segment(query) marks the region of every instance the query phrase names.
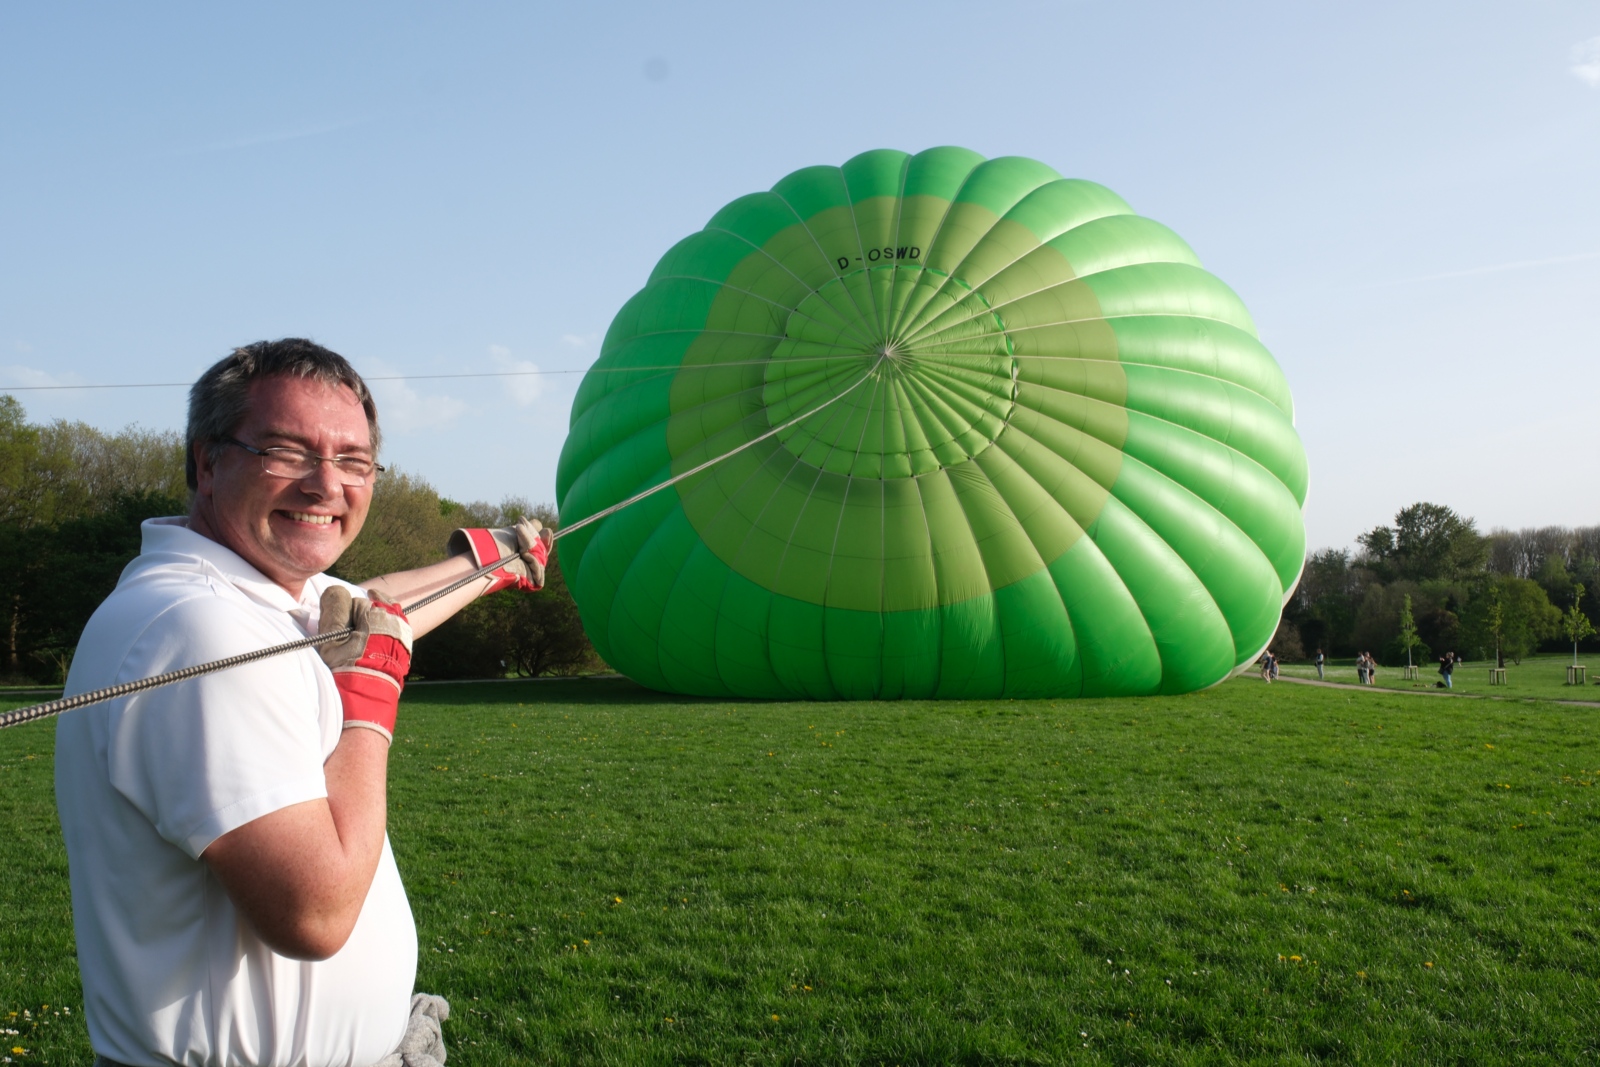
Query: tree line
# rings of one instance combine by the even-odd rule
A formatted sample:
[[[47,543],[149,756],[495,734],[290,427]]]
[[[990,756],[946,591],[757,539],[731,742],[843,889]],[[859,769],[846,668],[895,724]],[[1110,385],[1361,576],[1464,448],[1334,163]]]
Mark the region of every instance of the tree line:
[[[1378,526],[1360,535],[1356,550],[1326,549],[1309,554],[1297,589],[1287,605],[1273,647],[1285,661],[1301,659],[1318,647],[1331,656],[1349,656],[1367,650],[1389,665],[1405,664],[1408,648],[1414,662],[1428,662],[1452,651],[1462,658],[1518,661],[1535,650],[1594,649],[1593,632],[1582,623],[1600,616],[1600,526],[1530,528],[1479,533],[1473,520],[1439,504],[1420,502],[1399,510],[1392,524]]]
[[[110,434],[80,422],[29,423],[22,405],[11,395],[0,395],[0,604],[5,610],[5,638],[0,644],[0,680],[10,684],[57,684],[63,681],[83,626],[140,548],[140,524],[147,518],[188,512],[182,435],[133,427]],[[413,675],[433,679],[571,674],[604,668],[583,632],[556,555],[547,569],[546,590],[533,596],[506,591],[478,601],[416,643]],[[392,470],[376,480],[368,522],[331,572],[352,582],[443,559],[448,536],[455,527],[506,526],[527,514],[555,526],[555,509],[512,496],[498,504],[457,502],[439,495],[424,479]]]

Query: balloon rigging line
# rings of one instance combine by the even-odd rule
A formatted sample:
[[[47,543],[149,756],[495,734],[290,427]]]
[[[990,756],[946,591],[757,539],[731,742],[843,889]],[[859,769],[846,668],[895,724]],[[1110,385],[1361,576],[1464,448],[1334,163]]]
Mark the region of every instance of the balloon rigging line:
[[[833,262],[823,247],[820,239],[788,199],[773,191],[772,195],[776,196],[790,211],[812,242],[817,252],[832,270]],[[864,316],[864,311],[857,300],[853,289],[849,286],[844,286],[847,295],[858,316]],[[852,224],[856,231],[859,249],[861,243],[859,228],[852,205],[850,213]],[[834,269],[835,280],[843,282],[844,276]],[[777,259],[770,253],[763,249],[768,258]],[[813,289],[814,293],[820,297],[820,291]],[[876,321],[875,314],[869,321]],[[871,288],[869,283],[868,290],[870,296]],[[848,196],[847,185],[845,191]]]
[[[849,387],[819,405],[772,428],[760,435],[740,444],[729,451],[704,462],[661,483],[625,499],[560,530],[557,536],[568,533],[602,519],[630,505],[689,478],[716,464],[764,441],[823,410],[848,395],[871,377],[871,371],[876,368],[876,364]],[[879,356],[878,363],[885,357]]]
[[[354,627],[345,627],[270,647],[50,701],[0,714],[0,729],[35,721],[82,707],[151,690],[238,666],[348,638],[356,632]],[[552,532],[552,541],[600,521],[630,505],[673,486],[805,420],[844,398],[873,376],[877,363],[842,392],[724,453],[593,514]],[[517,553],[487,563],[469,574],[401,608],[408,615],[468,585],[518,558]]]

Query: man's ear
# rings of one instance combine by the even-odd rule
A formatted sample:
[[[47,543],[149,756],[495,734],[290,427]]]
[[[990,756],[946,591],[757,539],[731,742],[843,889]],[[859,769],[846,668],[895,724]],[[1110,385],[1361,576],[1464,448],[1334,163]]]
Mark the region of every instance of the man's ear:
[[[214,477],[214,465],[209,442],[197,441],[192,444],[192,460],[194,464],[196,481],[195,493],[200,496],[210,496]]]

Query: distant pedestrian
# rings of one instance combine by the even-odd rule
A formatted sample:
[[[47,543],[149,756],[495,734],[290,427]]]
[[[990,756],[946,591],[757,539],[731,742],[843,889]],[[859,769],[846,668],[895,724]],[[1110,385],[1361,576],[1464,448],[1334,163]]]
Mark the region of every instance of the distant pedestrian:
[[[1315,655],[1314,662],[1319,680],[1324,680],[1325,655],[1322,649],[1318,648]]]
[[[1263,653],[1260,661],[1261,675],[1262,679],[1269,683],[1277,676],[1277,668],[1276,659],[1271,650],[1267,649]]]
[[[1366,685],[1368,680],[1368,670],[1366,652],[1358,652],[1356,663],[1359,684]]]
[[[1376,686],[1377,665],[1376,660],[1372,653],[1366,653],[1367,659],[1367,684],[1370,686]]]
[[[1453,688],[1453,672],[1456,662],[1455,652],[1451,651],[1440,659],[1439,673],[1441,674],[1444,687],[1448,689]]]

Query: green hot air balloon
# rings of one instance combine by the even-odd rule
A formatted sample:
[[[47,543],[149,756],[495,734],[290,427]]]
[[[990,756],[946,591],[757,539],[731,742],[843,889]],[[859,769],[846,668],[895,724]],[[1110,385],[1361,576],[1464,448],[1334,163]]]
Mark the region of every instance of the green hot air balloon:
[[[1124,695],[1189,692],[1218,682],[1253,660],[1270,639],[1302,566],[1307,468],[1285,379],[1241,302],[1170,229],[1137,215],[1111,191],[1019,156],[991,159],[947,146],[912,155],[886,149],[790,174],[770,190],[736,199],[662,258],[643,289],[620,310],[576,397],[557,477],[561,518],[568,525],[713,460],[706,468],[563,539],[561,561],[589,637],[608,663],[650,688],[687,694],[795,699]]]

